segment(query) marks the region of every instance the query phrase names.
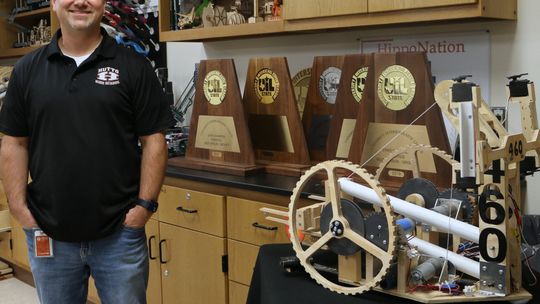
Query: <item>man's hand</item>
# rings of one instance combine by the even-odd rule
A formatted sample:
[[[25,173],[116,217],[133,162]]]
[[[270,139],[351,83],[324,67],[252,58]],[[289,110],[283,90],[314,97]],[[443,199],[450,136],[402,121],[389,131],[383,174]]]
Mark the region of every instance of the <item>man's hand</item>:
[[[141,206],[137,205],[136,206],[129,210],[127,214],[123,225],[132,228],[139,228],[143,227],[152,215],[152,212]]]
[[[28,207],[24,206],[25,207],[18,208],[18,210],[15,210],[15,208],[11,208],[10,211],[13,216],[19,223],[24,229],[38,228],[38,225],[33,216],[29,210]]]

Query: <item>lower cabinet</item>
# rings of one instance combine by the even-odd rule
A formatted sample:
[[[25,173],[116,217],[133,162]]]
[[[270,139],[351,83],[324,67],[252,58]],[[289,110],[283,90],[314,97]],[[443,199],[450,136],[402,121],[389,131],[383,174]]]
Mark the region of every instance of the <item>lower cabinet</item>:
[[[227,303],[227,286],[226,259],[226,238],[219,237],[164,223],[160,223],[160,228],[161,272],[162,295],[163,303],[184,303],[188,304]]]
[[[149,268],[149,278],[147,292],[147,298],[148,304],[162,304],[161,279],[160,259],[159,248],[160,235],[159,232],[159,222],[154,219],[150,219],[146,225],[146,232],[148,244]]]
[[[16,262],[27,267],[29,269],[30,269],[28,257],[28,249],[26,241],[26,236],[24,231],[21,225],[12,217],[11,220],[11,227],[12,249],[12,259]]]

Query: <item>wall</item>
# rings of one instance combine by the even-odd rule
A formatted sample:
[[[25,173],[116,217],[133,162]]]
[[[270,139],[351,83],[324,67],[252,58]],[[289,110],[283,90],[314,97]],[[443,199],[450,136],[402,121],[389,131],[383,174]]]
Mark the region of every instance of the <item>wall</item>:
[[[540,26],[540,20],[537,15],[540,10],[540,0],[518,0],[518,21],[505,21],[471,22],[459,24],[427,24],[420,26],[398,26],[381,29],[357,29],[322,33],[233,40],[202,43],[167,43],[169,75],[175,86],[175,90],[178,95],[192,75],[194,63],[205,58],[234,58],[241,90],[243,90],[248,61],[250,57],[287,56],[292,76],[301,68],[310,67],[314,56],[325,55],[339,55],[358,52],[358,40],[373,37],[422,34],[443,34],[451,32],[459,32],[489,30],[491,34],[491,64],[490,95],[493,99],[488,101],[491,105],[504,106],[506,102],[505,86],[507,82],[506,76],[515,74],[529,72],[528,78],[540,84],[540,40],[536,31]],[[540,203],[535,198],[540,198],[540,172],[533,177],[527,178],[528,184],[524,208],[526,213],[540,214]],[[519,108],[510,107],[509,129],[512,133],[520,130]],[[463,74],[474,74],[474,71],[463,71]]]

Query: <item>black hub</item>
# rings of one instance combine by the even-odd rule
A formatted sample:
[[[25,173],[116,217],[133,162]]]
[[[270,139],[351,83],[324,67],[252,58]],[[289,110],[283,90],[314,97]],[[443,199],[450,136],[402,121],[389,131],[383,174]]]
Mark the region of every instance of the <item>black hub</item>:
[[[337,237],[339,237],[343,235],[344,229],[344,225],[338,220],[334,220],[330,225],[330,230],[333,235]]]

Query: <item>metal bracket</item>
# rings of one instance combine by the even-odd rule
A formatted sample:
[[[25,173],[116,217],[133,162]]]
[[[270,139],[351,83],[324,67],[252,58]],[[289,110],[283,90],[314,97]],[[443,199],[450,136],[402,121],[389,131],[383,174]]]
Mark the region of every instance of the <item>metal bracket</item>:
[[[480,291],[491,292],[495,294],[504,296],[504,295],[508,294],[508,289],[506,285],[506,266],[490,262],[486,262],[480,261]]]

